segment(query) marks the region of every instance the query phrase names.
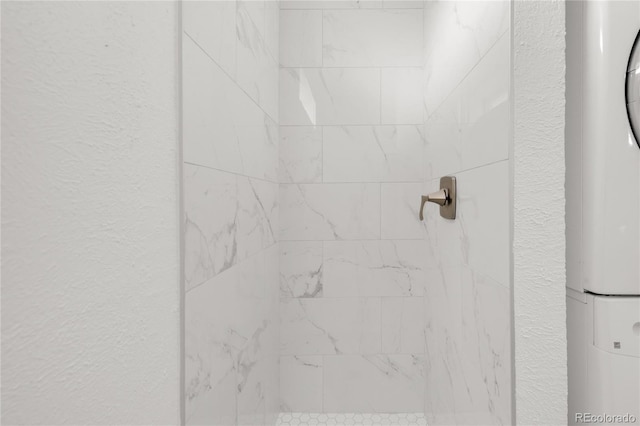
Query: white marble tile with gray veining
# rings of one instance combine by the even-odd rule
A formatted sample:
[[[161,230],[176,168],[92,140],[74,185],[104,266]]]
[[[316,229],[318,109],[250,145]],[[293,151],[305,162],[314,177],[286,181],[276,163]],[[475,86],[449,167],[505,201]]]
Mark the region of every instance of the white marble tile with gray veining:
[[[278,185],[272,183],[238,176],[238,198],[240,208],[238,214],[238,252],[241,257],[246,257],[272,245],[276,242],[279,227],[278,202]]]
[[[374,241],[324,241],[323,289],[325,297],[367,297],[420,296],[424,294],[424,283],[426,278],[424,265],[425,242],[421,240],[378,240]]]
[[[184,75],[183,98],[184,119],[183,132],[183,158],[186,163],[196,164],[276,182],[278,178],[278,139],[276,123],[210,58],[188,36],[183,39],[183,71]]]
[[[280,64],[284,67],[322,67],[322,10],[280,10]]]
[[[380,184],[355,184],[286,184],[280,185],[280,204],[281,208],[280,219],[280,240],[329,240],[352,239],[375,239],[380,237]]]
[[[381,298],[381,315],[382,353],[421,354],[425,352],[424,327],[424,302],[422,297],[405,297],[401,298],[391,297]]]
[[[185,283],[187,291],[244,259],[275,243],[278,229],[277,214],[277,185],[199,166],[185,165],[184,172]]]
[[[422,38],[423,28],[422,24],[423,16],[422,10],[400,9],[378,9],[376,10],[324,10],[323,15],[323,65],[334,67],[372,67],[395,66],[410,66],[421,67],[423,63],[423,45]]]
[[[426,137],[427,141],[425,153],[427,178],[435,178],[446,174],[450,174],[507,159],[509,155],[509,36],[505,33],[470,73],[430,117],[426,124]]]
[[[228,269],[239,261],[238,247],[239,231],[239,209],[237,176],[232,174],[197,166],[184,165],[184,215],[185,285],[187,291],[219,273]]]
[[[323,399],[323,356],[319,355],[291,355],[287,356],[282,356],[280,360],[281,404],[281,411],[286,412],[298,411],[305,412],[322,412]]]
[[[280,142],[279,146],[280,160],[280,165],[279,170],[281,183],[313,183],[322,182],[322,148],[323,144],[322,137],[323,128],[314,126],[282,126],[280,129]]]
[[[475,273],[469,268],[440,268],[432,274],[433,278],[429,283],[428,293],[431,297],[425,298],[426,379],[428,391],[425,400],[425,407],[430,423],[441,424],[469,424],[469,422],[487,424],[509,424],[511,420],[511,387],[509,290]]]
[[[381,237],[384,239],[424,239],[426,236],[426,228],[425,223],[419,220],[419,214],[421,197],[425,192],[423,183],[383,183],[381,186]],[[438,206],[429,204],[424,206],[426,211],[431,210],[438,209]],[[426,258],[427,262],[431,258],[433,253],[426,253]]]
[[[362,353],[371,354],[380,352],[380,300],[376,298],[299,298],[281,300],[281,355],[306,355]]]
[[[347,125],[380,124],[380,73],[379,69],[363,68],[282,68],[280,72],[280,125]]]
[[[316,9],[320,10],[327,9],[365,9],[378,8],[382,7],[382,0],[280,0],[280,5],[281,9],[299,9],[303,10],[308,9]]]
[[[324,360],[324,410],[328,412],[417,412],[423,409],[423,400],[425,384],[424,365],[424,358],[423,354],[408,355],[404,354],[386,355],[377,354],[373,355],[348,355],[326,356]]]
[[[279,62],[275,56],[269,51],[265,37],[265,1],[250,1],[238,0],[237,15],[237,82],[243,89],[274,121],[278,121],[278,78]]]
[[[417,67],[409,68],[396,67],[381,69],[381,122],[384,124],[410,124],[421,125],[424,123],[423,104],[423,69]]]
[[[469,266],[479,273],[490,277],[507,288],[510,284],[509,229],[509,169],[508,160],[496,163],[457,174],[458,206],[458,213],[455,221],[442,220],[435,210],[429,210],[425,220],[430,251],[437,254],[436,262],[444,266]],[[425,194],[437,190],[440,181],[436,179],[426,183]]]
[[[236,0],[218,1],[188,1],[182,1],[182,21],[184,31],[228,74],[233,77],[236,72]]]
[[[328,126],[323,128],[323,182],[356,182],[421,181],[423,174],[423,158],[424,140],[422,132],[422,126]]]
[[[509,21],[509,1],[480,1],[476,2],[452,1],[450,2],[426,2],[424,11],[425,57],[427,59],[425,69],[425,103],[427,114],[431,115],[440,104],[463,79],[479,60],[508,29]]]
[[[280,293],[282,298],[311,298],[323,296],[323,253],[322,249],[323,243],[320,241],[301,241],[299,242],[280,242]]]
[[[259,337],[264,335],[264,330],[272,323],[266,315],[266,298],[255,296],[264,292],[254,286],[264,286],[259,279],[265,275],[265,263],[252,258],[223,272],[197,287],[187,292],[185,303],[185,385],[187,424],[224,424],[235,423],[237,418],[236,403],[238,396],[238,382],[244,377],[248,377],[248,355],[260,350],[263,344]],[[252,291],[246,292],[249,287]],[[237,313],[244,312],[243,316]]]

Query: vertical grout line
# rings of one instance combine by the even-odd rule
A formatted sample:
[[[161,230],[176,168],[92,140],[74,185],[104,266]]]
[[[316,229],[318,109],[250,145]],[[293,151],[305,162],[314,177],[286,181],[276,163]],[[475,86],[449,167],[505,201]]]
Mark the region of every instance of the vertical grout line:
[[[183,90],[182,86],[183,80],[183,57],[182,43],[184,35],[183,30],[183,2],[180,0],[176,5],[176,32],[178,36],[176,42],[177,64],[176,82],[177,130],[177,172],[178,194],[177,198],[178,204],[178,243],[179,251],[178,255],[179,263],[179,282],[178,286],[179,296],[179,389],[179,419],[180,425],[186,425],[186,369],[185,365],[186,349],[185,341],[186,327],[186,307],[185,262],[184,213],[183,146]]]
[[[379,71],[379,120],[379,125],[382,125],[382,69],[380,66]]]
[[[321,17],[321,68],[324,68],[324,25],[325,11],[321,9],[320,13]]]

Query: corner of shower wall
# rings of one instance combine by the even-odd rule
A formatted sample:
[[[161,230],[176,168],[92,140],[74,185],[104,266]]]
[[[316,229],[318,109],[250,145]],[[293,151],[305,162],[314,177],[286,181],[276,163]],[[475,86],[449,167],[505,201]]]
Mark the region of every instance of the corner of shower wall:
[[[224,425],[245,424],[262,425],[275,423],[279,410],[279,340],[278,153],[279,130],[278,105],[278,29],[279,7],[276,1],[225,0],[221,1],[182,1],[182,8],[183,207],[184,286],[185,290],[184,359],[184,375],[185,421],[187,425],[204,424]]]
[[[425,395],[425,411],[430,424],[512,424],[511,248],[511,172],[510,1],[470,1],[425,2],[424,17],[425,63],[424,71],[425,145],[424,159],[425,167],[424,194],[438,190],[440,177],[451,174],[458,178],[458,214],[454,221],[443,219],[436,209],[426,209],[425,225],[429,259],[425,295],[426,384]]]

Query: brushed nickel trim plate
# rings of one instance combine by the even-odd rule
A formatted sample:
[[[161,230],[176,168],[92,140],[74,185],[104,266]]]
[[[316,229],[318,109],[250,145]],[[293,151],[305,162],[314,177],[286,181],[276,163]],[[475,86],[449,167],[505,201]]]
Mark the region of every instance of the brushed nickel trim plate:
[[[446,219],[455,219],[456,215],[456,205],[457,207],[456,199],[457,195],[456,186],[456,176],[445,176],[440,179],[440,190],[428,195],[423,195],[421,198],[421,203],[419,215],[419,219],[422,221],[424,219],[423,210],[427,201],[440,205],[440,216]]]

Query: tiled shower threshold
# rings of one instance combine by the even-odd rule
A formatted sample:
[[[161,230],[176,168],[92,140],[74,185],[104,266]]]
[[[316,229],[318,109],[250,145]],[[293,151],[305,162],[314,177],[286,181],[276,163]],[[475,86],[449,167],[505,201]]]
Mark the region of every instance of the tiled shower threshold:
[[[280,413],[276,425],[279,426],[309,426],[307,425],[321,426],[336,425],[334,426],[351,425],[394,426],[398,425],[419,426],[427,426],[425,415],[421,413]]]

